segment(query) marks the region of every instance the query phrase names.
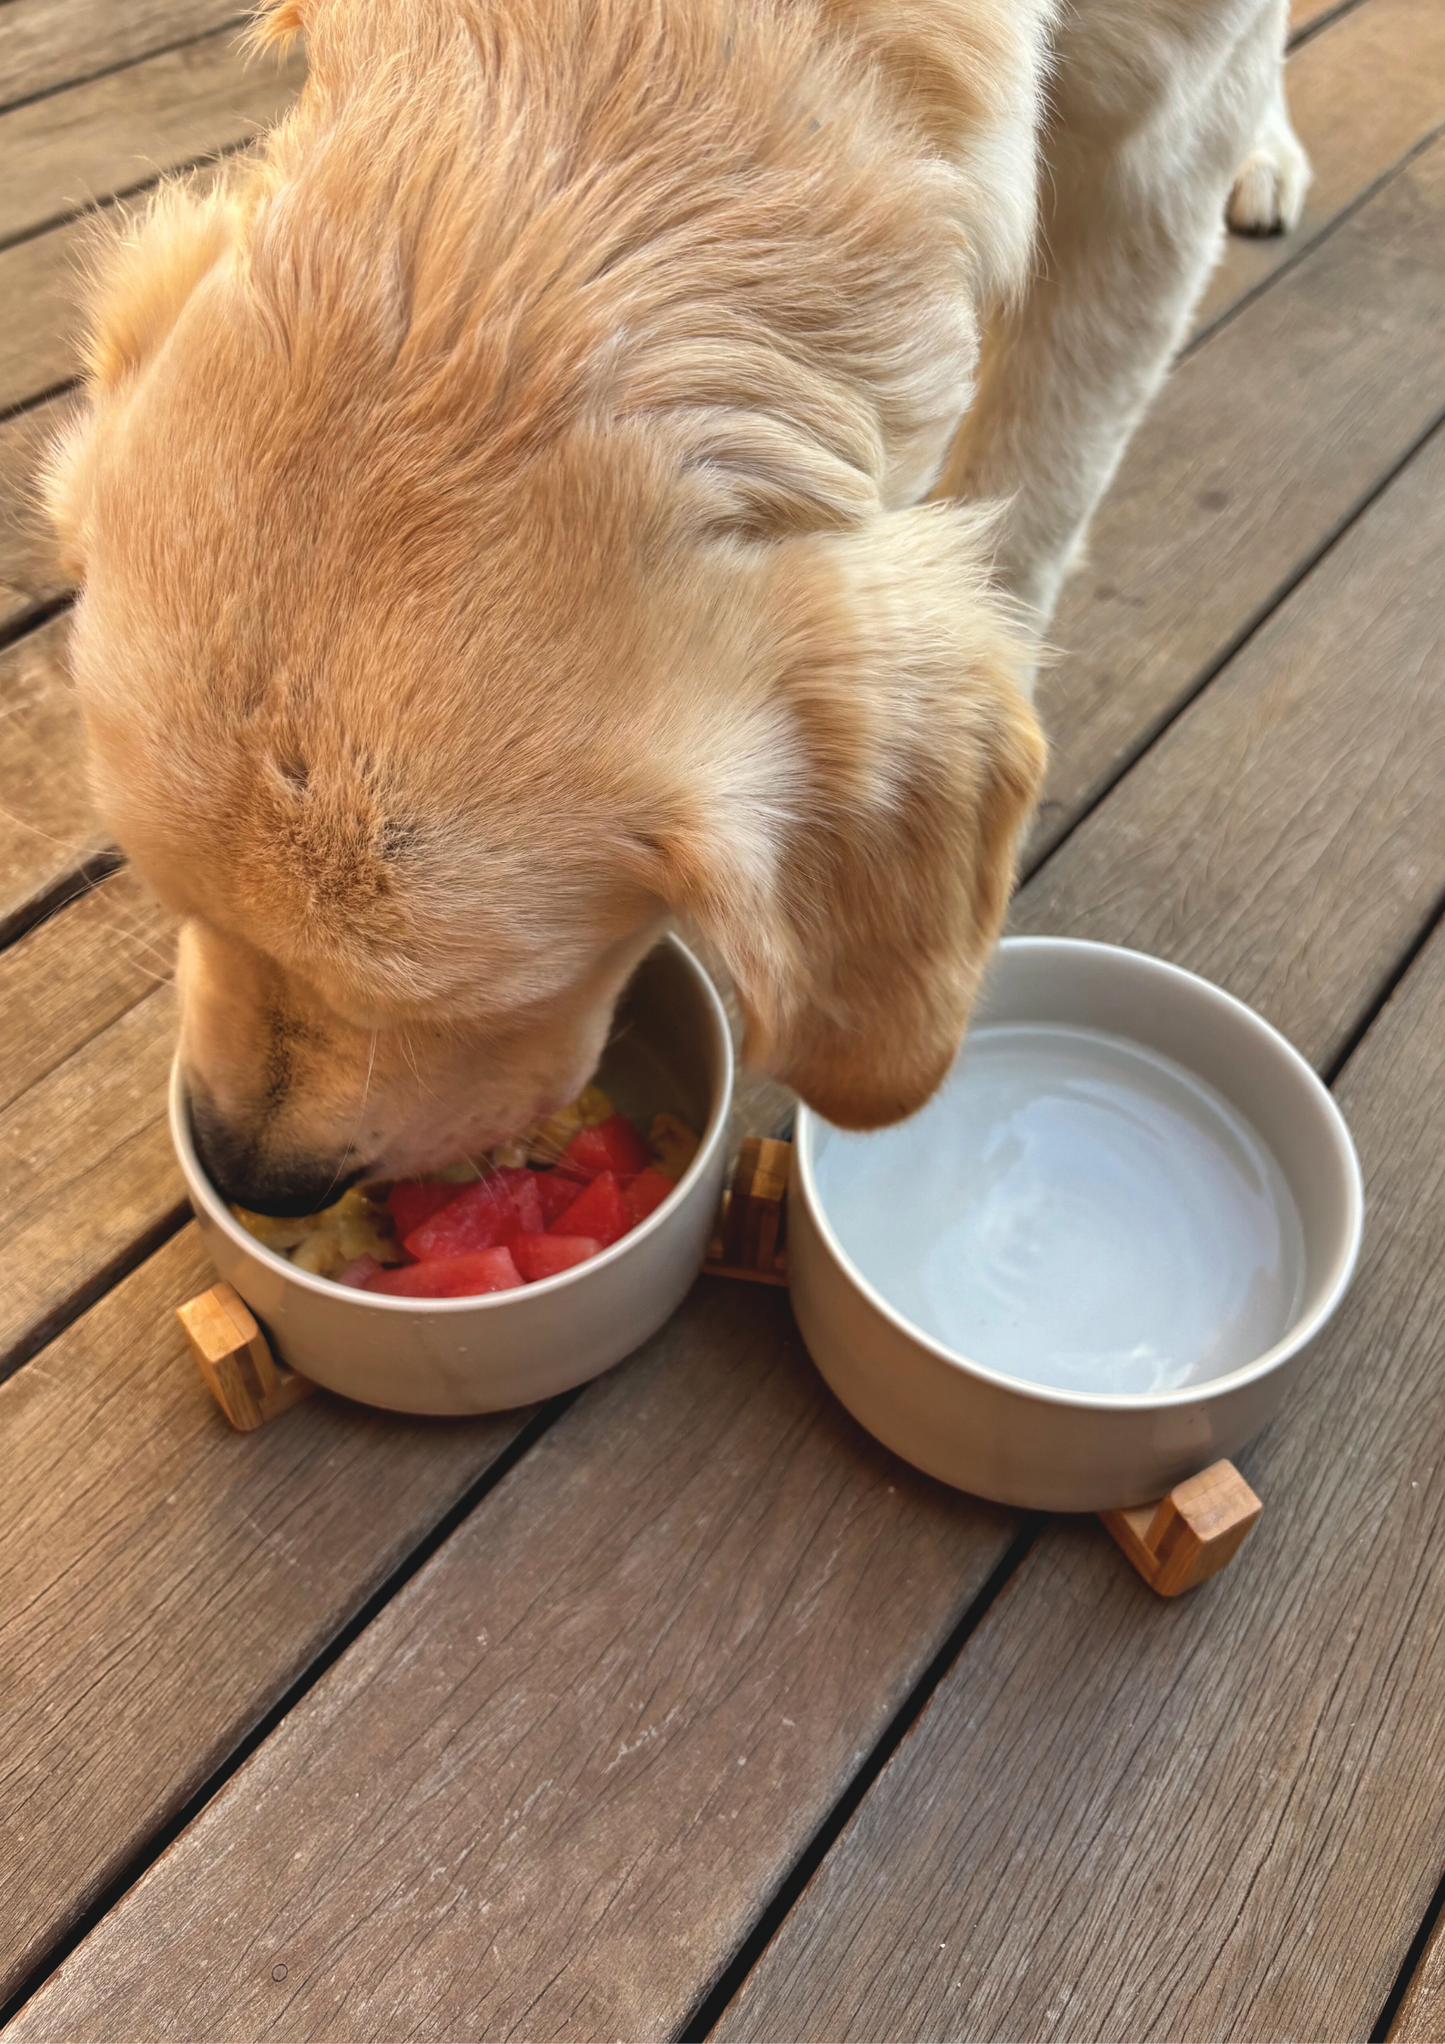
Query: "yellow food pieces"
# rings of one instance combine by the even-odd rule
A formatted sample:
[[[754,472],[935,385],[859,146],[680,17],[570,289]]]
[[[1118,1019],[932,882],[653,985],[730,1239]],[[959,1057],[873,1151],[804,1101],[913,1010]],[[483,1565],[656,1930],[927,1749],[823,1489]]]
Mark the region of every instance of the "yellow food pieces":
[[[608,1119],[615,1111],[612,1101],[600,1087],[589,1083],[577,1100],[531,1127],[522,1139],[526,1149],[522,1161],[545,1166],[555,1162],[570,1139],[584,1126],[595,1126]]]
[[[676,1116],[668,1113],[659,1113],[653,1117],[649,1133],[649,1144],[659,1169],[676,1181],[681,1178],[699,1148],[700,1138]]]
[[[397,1264],[403,1257],[385,1210],[377,1208],[363,1187],[353,1187],[331,1206],[315,1214],[294,1219],[277,1219],[232,1206],[233,1214],[254,1237],[313,1275],[334,1277],[358,1257],[367,1253],[383,1264]]]
[[[361,1255],[370,1255],[386,1266],[405,1260],[387,1212],[372,1200],[366,1187],[356,1185],[327,1209],[299,1218],[278,1218],[231,1206],[232,1214],[255,1239],[313,1275],[335,1277]],[[528,1130],[524,1136],[493,1151],[489,1162],[497,1166],[554,1163],[569,1139],[582,1127],[600,1124],[614,1114],[613,1102],[599,1086],[589,1084],[577,1100]],[[483,1175],[479,1166],[467,1159],[427,1175],[430,1182],[466,1184]],[[675,1123],[695,1150],[697,1141]]]

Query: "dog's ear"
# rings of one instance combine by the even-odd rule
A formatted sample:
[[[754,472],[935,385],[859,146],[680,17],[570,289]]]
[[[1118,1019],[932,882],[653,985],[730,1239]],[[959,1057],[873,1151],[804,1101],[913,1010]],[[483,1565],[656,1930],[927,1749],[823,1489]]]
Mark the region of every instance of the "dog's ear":
[[[167,337],[195,288],[233,243],[233,211],[228,195],[220,189],[198,194],[183,183],[162,188],[139,219],[127,222],[99,248],[90,289],[85,344],[87,383],[93,397],[109,393],[153,355]]]
[[[731,971],[746,1020],[745,1059],[787,1083],[831,1122],[856,1129],[883,1125],[918,1109],[942,1080],[957,1050],[984,966],[1005,919],[1020,832],[1039,793],[1045,760],[1043,738],[1015,677],[1026,670],[1027,648],[987,586],[988,517],[941,505],[881,516],[859,532],[801,537],[767,549],[764,599],[777,625],[774,742],[753,745],[750,766],[706,773],[671,830],[659,833],[671,906],[695,920]]]
[[[198,196],[182,185],[163,188],[139,219],[126,222],[99,244],[94,257],[84,344],[87,402],[72,415],[49,451],[41,477],[41,500],[55,532],[63,571],[77,579],[84,574],[90,481],[99,421],[111,396],[159,349],[197,285],[232,243],[232,211],[225,194],[218,190]]]
[[[277,47],[283,50],[304,31],[306,10],[304,0],[262,0],[254,8],[247,39],[254,49]]]

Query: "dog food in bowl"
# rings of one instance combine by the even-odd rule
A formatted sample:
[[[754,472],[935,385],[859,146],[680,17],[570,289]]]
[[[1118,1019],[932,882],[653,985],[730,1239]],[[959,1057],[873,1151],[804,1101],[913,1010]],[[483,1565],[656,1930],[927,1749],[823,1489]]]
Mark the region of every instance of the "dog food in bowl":
[[[595,1256],[634,1228],[668,1198],[698,1147],[698,1138],[675,1115],[656,1114],[647,1141],[598,1086],[589,1086],[577,1101],[494,1153],[484,1169],[469,1167],[433,1178],[354,1187],[325,1211],[297,1219],[272,1218],[233,1207],[235,1216],[256,1239],[300,1268],[353,1289],[410,1298],[459,1298],[509,1290],[559,1274]]]

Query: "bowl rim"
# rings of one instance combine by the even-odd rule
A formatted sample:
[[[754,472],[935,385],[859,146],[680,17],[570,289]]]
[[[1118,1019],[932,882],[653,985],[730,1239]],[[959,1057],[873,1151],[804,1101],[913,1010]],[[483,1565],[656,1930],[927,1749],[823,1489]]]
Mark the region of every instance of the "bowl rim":
[[[588,1281],[597,1270],[622,1260],[624,1253],[667,1225],[666,1216],[675,1210],[675,1199],[703,1175],[728,1132],[735,1080],[735,1057],[727,1014],[714,983],[702,963],[675,932],[666,932],[639,962],[637,970],[659,950],[670,949],[693,976],[722,1050],[722,1076],[696,1153],[671,1194],[636,1227],[581,1265],[506,1291],[447,1298],[408,1297],[365,1292],[307,1272],[251,1235],[235,1218],[202,1166],[191,1135],[186,1087],[178,1049],[172,1060],[168,1097],[170,1132],[190,1197],[238,1248],[257,1256],[293,1283],[330,1301],[406,1314],[496,1310]]]
[[[857,1268],[835,1235],[813,1173],[813,1141],[816,1128],[833,1126],[800,1101],[795,1128],[795,1174],[811,1219],[839,1272],[886,1320],[921,1349],[960,1373],[1030,1401],[1081,1411],[1143,1412],[1191,1406],[1229,1394],[1271,1374],[1311,1343],[1335,1313],[1356,1271],[1363,1236],[1364,1192],[1361,1169],[1352,1136],[1336,1101],[1310,1064],[1279,1030],[1250,1006],[1209,980],[1169,961],[1127,947],[1078,938],[1024,935],[1003,938],[998,952],[1102,956],[1167,976],[1186,988],[1189,997],[1222,1004],[1296,1070],[1317,1109],[1342,1166],[1346,1204],[1344,1245],[1319,1303],[1259,1357],[1217,1377],[1155,1393],[1069,1391],[1012,1376],[953,1351],[908,1320]]]

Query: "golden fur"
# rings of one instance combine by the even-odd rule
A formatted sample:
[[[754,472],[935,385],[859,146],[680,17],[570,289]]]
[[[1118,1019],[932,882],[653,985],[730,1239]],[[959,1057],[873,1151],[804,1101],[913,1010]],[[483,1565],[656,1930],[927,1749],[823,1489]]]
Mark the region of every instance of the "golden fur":
[[[304,31],[311,72],[299,104],[259,154],[209,195],[168,190],[108,253],[94,298],[86,411],[54,458],[49,501],[82,591],[72,641],[98,799],[121,843],[182,919],[182,1039],[203,1145],[224,1184],[255,1203],[300,1202],[359,1167],[401,1174],[486,1145],[576,1092],[602,1047],[617,992],[670,911],[693,917],[732,971],[747,1022],[746,1055],[843,1125],[872,1126],[916,1109],[947,1070],[1005,911],[1019,834],[1040,785],[1044,748],[1025,695],[1031,648],[989,582],[991,511],[923,499],[970,402],[983,324],[1027,279],[1052,0],[288,0],[262,17],[262,38]]]

